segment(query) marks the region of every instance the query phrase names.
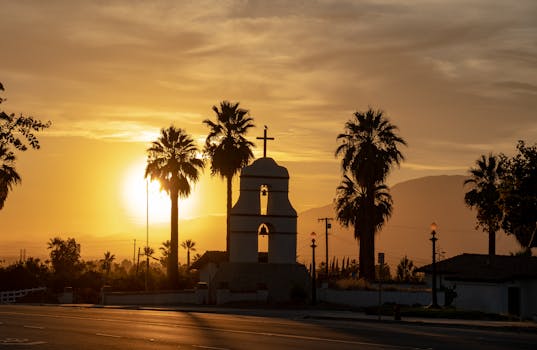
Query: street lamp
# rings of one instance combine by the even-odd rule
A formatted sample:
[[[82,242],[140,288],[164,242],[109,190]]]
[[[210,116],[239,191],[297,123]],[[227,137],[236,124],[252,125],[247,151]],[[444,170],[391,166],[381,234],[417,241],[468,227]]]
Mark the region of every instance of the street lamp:
[[[315,243],[316,234],[317,233],[313,232],[311,234],[312,242],[311,246],[312,250],[312,304],[315,305],[316,303],[316,275],[315,254],[315,249],[317,246]]]
[[[436,291],[437,287],[436,264],[436,241],[438,240],[436,237],[437,224],[433,222],[430,226],[431,232],[431,236],[433,236],[429,239],[432,241],[432,301],[431,308],[439,308],[439,306],[437,302],[437,296]]]

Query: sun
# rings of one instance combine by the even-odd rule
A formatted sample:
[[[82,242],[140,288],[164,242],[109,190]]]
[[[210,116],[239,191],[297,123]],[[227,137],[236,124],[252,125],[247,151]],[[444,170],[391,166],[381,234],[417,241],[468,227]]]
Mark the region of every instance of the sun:
[[[132,165],[127,169],[123,178],[123,200],[125,208],[134,222],[145,225],[147,212],[148,216],[149,224],[159,224],[168,223],[170,220],[171,203],[168,194],[160,189],[160,183],[157,181],[149,181],[144,178],[146,162],[144,158]],[[179,198],[180,216],[181,219],[187,218],[191,216],[191,210],[195,200],[193,195],[187,198]]]

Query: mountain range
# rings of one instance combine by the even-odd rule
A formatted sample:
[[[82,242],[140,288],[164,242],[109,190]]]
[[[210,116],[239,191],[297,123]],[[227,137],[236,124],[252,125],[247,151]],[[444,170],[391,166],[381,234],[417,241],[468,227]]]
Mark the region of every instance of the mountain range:
[[[406,255],[413,260],[416,265],[430,264],[432,257],[431,234],[430,223],[437,223],[437,251],[441,259],[464,253],[488,253],[488,235],[475,227],[475,212],[464,204],[464,194],[467,189],[463,186],[465,177],[458,175],[450,175],[419,178],[396,184],[390,190],[393,200],[393,211],[392,216],[376,236],[375,243],[376,252],[384,252],[387,262],[394,268],[402,257]],[[319,218],[329,217],[334,218],[335,212],[332,204],[324,206],[300,213],[298,223],[298,241],[299,261],[303,260],[309,262],[311,254],[311,232],[315,231],[317,235],[318,250],[316,256],[325,261],[325,222],[318,222]],[[328,237],[329,256],[350,256],[352,260],[358,256],[358,243],[354,238],[353,229],[343,227],[334,219]],[[496,239],[496,254],[504,254],[517,251],[521,248],[514,238],[498,231]]]

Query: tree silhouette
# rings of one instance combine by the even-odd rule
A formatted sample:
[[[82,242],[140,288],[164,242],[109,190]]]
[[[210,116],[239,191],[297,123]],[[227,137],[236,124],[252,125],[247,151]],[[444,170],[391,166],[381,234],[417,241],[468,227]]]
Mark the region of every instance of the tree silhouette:
[[[400,261],[396,269],[396,280],[403,282],[414,282],[418,279],[416,271],[416,267],[411,259],[410,259],[405,255]]]
[[[8,149],[4,144],[0,144],[0,209],[2,209],[9,193],[12,190],[13,186],[21,182],[20,176],[15,169],[15,164],[16,158],[15,154]]]
[[[100,260],[102,270],[105,271],[106,275],[106,278],[107,280],[112,266],[112,264],[115,259],[115,255],[110,253],[109,251],[108,251],[104,253],[104,258]]]
[[[19,151],[26,151],[29,146],[34,149],[39,149],[40,145],[39,141],[35,133],[51,126],[51,121],[43,122],[30,116],[16,115],[13,113],[8,114],[0,110],[0,209],[2,209],[9,193],[13,188],[13,186],[21,182],[21,178],[15,169],[16,158],[14,152],[10,149],[10,145]],[[0,83],[0,91],[4,91],[4,86]],[[6,100],[0,96],[0,104]]]
[[[374,255],[374,237],[391,213],[391,198],[384,183],[392,167],[399,164],[404,158],[398,147],[407,143],[397,135],[397,127],[390,123],[381,110],[376,111],[369,108],[365,113],[355,112],[352,119],[346,122],[344,133],[338,135],[337,139],[340,144],[335,151],[336,157],[341,157],[341,165],[345,176],[335,203],[341,201],[338,217],[343,224],[351,224],[355,226],[355,235],[360,241],[360,275],[367,280],[373,280],[375,276]],[[350,197],[347,201],[339,197],[347,195]],[[357,210],[354,214],[347,212],[350,210]]]
[[[178,219],[179,213],[178,202],[179,196],[186,197],[190,194],[192,183],[197,181],[204,164],[202,160],[197,157],[198,149],[195,145],[193,139],[182,129],[171,126],[166,129],[161,129],[161,133],[158,139],[152,142],[151,147],[147,150],[148,156],[145,176],[160,182],[161,188],[169,194],[171,202],[171,229],[170,240],[171,248],[167,266],[167,270],[170,287],[175,288],[178,284]]]
[[[537,143],[532,146],[527,146],[524,141],[519,141],[517,145],[517,154],[513,157],[509,159],[505,159],[505,170],[502,177],[501,200],[503,211],[502,229],[508,234],[513,234],[522,247],[531,252],[530,248],[537,247]]]
[[[239,107],[239,103],[231,103],[227,101],[220,102],[220,109],[216,106],[211,107],[216,115],[216,122],[207,119],[202,122],[209,127],[210,130],[205,142],[204,153],[210,158],[211,164],[211,174],[220,176],[226,179],[227,185],[226,220],[226,249],[229,253],[230,231],[230,212],[232,205],[232,178],[242,168],[247,165],[253,157],[252,148],[254,146],[252,142],[246,140],[245,136],[249,128],[254,127],[253,118],[248,116],[248,111]]]
[[[68,238],[64,240],[59,237],[56,237],[49,240],[47,247],[50,251],[50,261],[54,270],[55,286],[56,290],[60,290],[64,287],[72,283],[79,275],[82,268],[80,260],[80,256],[81,248],[74,238]]]
[[[162,266],[166,268],[168,263],[168,261],[170,254],[171,248],[171,244],[170,240],[163,241],[161,247],[159,247],[159,251],[160,250],[162,255],[160,259],[160,262]]]
[[[491,256],[495,255],[495,241],[496,233],[500,228],[502,217],[502,211],[500,203],[500,181],[503,171],[502,163],[501,159],[491,154],[487,156],[483,155],[476,161],[476,167],[470,169],[470,177],[463,183],[466,185],[471,185],[472,188],[466,193],[464,198],[466,205],[477,210],[476,221],[476,228],[481,227],[483,231],[488,233],[489,238],[488,251]]]
[[[374,261],[374,233],[381,229],[386,221],[391,215],[392,211],[392,198],[386,185],[375,185],[373,191],[368,195],[373,195],[373,207],[370,207],[369,198],[364,188],[360,187],[351,179],[345,174],[342,184],[338,187],[335,202],[337,220],[346,227],[353,226],[355,239],[359,240],[359,273],[361,277],[371,280],[374,279],[375,272]],[[371,226],[375,229],[372,235],[370,230]]]
[[[187,271],[190,267],[190,252],[192,251],[196,251],[196,249],[195,247],[196,243],[190,239],[188,239],[181,243],[181,247],[187,250]]]

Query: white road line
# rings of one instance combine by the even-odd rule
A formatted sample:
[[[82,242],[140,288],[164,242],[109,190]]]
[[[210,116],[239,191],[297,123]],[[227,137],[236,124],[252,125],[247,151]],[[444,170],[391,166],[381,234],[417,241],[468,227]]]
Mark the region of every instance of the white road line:
[[[116,338],[121,338],[121,336],[117,335],[108,334],[102,333],[96,333],[97,336],[109,337]]]
[[[215,347],[209,346],[197,345],[192,345],[192,347],[199,348],[207,349],[218,350],[231,350],[227,348]]]
[[[43,329],[46,327],[40,326],[25,325],[22,327],[26,328],[33,329]]]
[[[7,338],[5,339],[0,339],[0,345],[19,346],[19,345],[26,346],[31,345],[29,346],[36,345],[44,344],[47,342],[41,341],[34,341],[32,342],[25,338]]]
[[[316,341],[345,344],[364,345],[398,349],[413,349],[416,347],[406,346],[401,346],[388,344],[369,342],[317,337],[296,335],[283,333],[271,333],[252,331],[247,331],[210,327],[196,326],[173,323],[153,322],[144,322],[145,325],[149,325],[186,328],[191,329],[198,329],[228,333],[232,333],[267,336],[284,338],[297,339]],[[126,320],[110,318],[81,316],[56,315],[33,313],[25,313],[24,316],[33,316],[53,318],[75,319],[86,320],[101,321],[119,323],[125,323],[132,324],[133,320]],[[12,314],[19,315],[19,312],[6,312],[0,311],[0,314]],[[96,335],[117,337],[119,338],[122,336],[116,336],[97,333],[99,334]]]

